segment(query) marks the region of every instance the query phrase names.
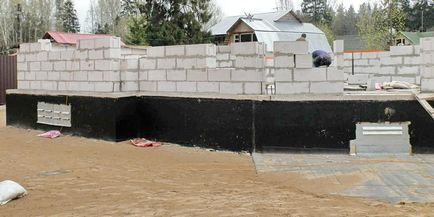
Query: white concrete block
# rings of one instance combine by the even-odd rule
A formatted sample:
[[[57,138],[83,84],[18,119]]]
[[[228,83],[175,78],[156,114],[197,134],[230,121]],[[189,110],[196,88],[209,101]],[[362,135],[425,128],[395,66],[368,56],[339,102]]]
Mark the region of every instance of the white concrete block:
[[[256,42],[244,42],[242,43],[233,43],[230,45],[232,54],[237,56],[242,55],[265,55],[265,44]]]
[[[369,65],[368,59],[357,59],[359,60],[354,60],[354,65],[361,66],[365,66]]]
[[[39,39],[38,42],[40,45],[40,50],[44,51],[48,51],[52,50],[52,45],[50,40],[48,39]]]
[[[175,92],[176,90],[176,82],[160,81],[157,84],[157,90],[163,92]]]
[[[121,70],[123,70],[138,71],[139,69],[139,59],[126,59],[128,60],[124,60],[123,63],[124,63],[122,67],[122,62],[121,65]]]
[[[95,47],[95,40],[93,39],[82,39],[84,40],[79,40],[77,44],[78,48],[78,49],[83,50],[87,50],[96,48]]]
[[[384,66],[382,67],[381,67],[379,71],[376,73],[383,75],[387,75],[396,74],[396,67],[394,66]]]
[[[295,67],[295,63],[294,61],[295,57],[292,55],[283,55],[281,56],[275,56],[274,59],[274,67],[277,68],[293,68]]]
[[[313,60],[311,55],[309,54],[302,54],[300,55],[295,55],[295,68],[302,69],[308,69],[313,67]]]
[[[420,67],[418,66],[399,66],[401,67],[397,67],[397,74],[401,74],[399,75],[406,74],[416,75],[420,74]]]
[[[111,48],[107,49],[104,49],[104,58],[107,59],[120,59],[121,57],[121,49],[117,48]],[[137,85],[138,87],[138,84]]]
[[[186,70],[167,70],[167,80],[170,81],[185,81],[187,79],[187,75]]]
[[[82,73],[78,73],[78,76],[84,76],[82,77],[84,80],[85,76],[88,75],[87,76],[88,81],[103,81],[103,72],[101,71],[91,71],[81,74]],[[86,74],[86,75],[83,75],[85,74]]]
[[[167,79],[166,74],[166,70],[149,70],[148,73],[148,80],[153,81],[165,81]]]
[[[380,66],[381,64],[380,60],[378,59],[369,59],[368,64],[368,65],[373,66]]]
[[[421,76],[425,78],[434,78],[434,67],[430,66],[421,66]]]
[[[57,82],[55,81],[43,81],[45,82],[41,82],[41,88],[44,90],[49,90],[56,91],[57,89]]]
[[[251,82],[247,83],[244,83],[244,94],[249,95],[260,95],[262,92],[262,84],[259,82]]]
[[[159,58],[161,59],[157,59],[157,68],[160,69],[175,69],[176,67],[176,59],[174,58]]]
[[[106,38],[100,38],[94,39],[95,41],[95,49],[102,48],[120,48],[121,44],[120,43],[120,38],[116,37],[108,37]]]
[[[157,60],[155,59],[142,59],[138,60],[140,61],[140,69],[146,69],[144,70],[152,69],[156,69],[157,65]]]
[[[40,62],[30,62],[29,66],[29,70],[34,71],[39,71],[41,70],[41,66]]]
[[[17,63],[17,71],[20,72],[28,71],[29,70],[28,65],[28,63],[27,62],[23,62],[21,63]]]
[[[303,69],[295,69],[294,72],[294,81],[326,81],[327,79],[327,68],[325,67],[319,67],[321,68]]]
[[[251,69],[236,69],[231,71],[231,80],[234,81],[253,81],[262,82],[264,79],[265,74],[263,70]]]
[[[208,74],[206,69],[191,69],[187,70],[187,80],[190,81],[207,81],[208,79]]]
[[[418,83],[416,81],[416,76],[392,76],[392,81],[397,81],[408,82],[414,84]]]
[[[92,60],[84,60],[80,61],[80,70],[86,71],[90,71],[95,70],[95,62]]]
[[[53,62],[53,70],[56,71],[65,71],[66,69],[66,62],[64,61],[57,61]]]
[[[121,72],[121,80],[124,81],[138,81],[139,79],[139,73],[136,71],[123,71],[125,72]]]
[[[430,52],[432,53],[423,53],[421,56],[422,60],[422,64],[429,65],[434,65],[434,52]]]
[[[25,72],[19,72],[18,70],[17,74],[17,78],[18,82],[20,80],[25,80]]]
[[[42,81],[46,81],[47,79],[47,72],[45,71],[40,71],[35,73],[36,77],[36,80]]]
[[[142,81],[147,81],[148,79],[148,71],[140,71],[139,74],[139,80]]]
[[[218,61],[217,64],[217,68],[234,68],[235,66],[234,61],[230,60],[226,61]]]
[[[48,60],[48,52],[44,51],[41,51],[37,53],[37,61],[39,61],[44,62]]]
[[[94,83],[95,87],[95,91],[98,92],[114,92],[114,83],[112,82],[96,82]]]
[[[344,53],[344,40],[335,40],[333,43],[333,49],[334,53]]]
[[[330,81],[344,81],[344,71],[336,68],[330,67],[328,67],[327,70],[327,80]]]
[[[52,52],[48,52],[48,59],[51,60],[61,60],[61,51],[50,51]]]
[[[403,57],[399,57],[400,56],[396,57],[381,57],[380,60],[382,65],[399,65],[403,64]]]
[[[30,81],[30,89],[35,90],[40,90],[42,89],[42,85],[41,81]]]
[[[404,57],[404,64],[407,65],[417,65],[421,64],[422,60],[423,59],[419,56],[413,56],[411,57]]]
[[[180,69],[192,69],[196,68],[197,63],[197,59],[195,58],[177,58],[176,60],[177,68]]]
[[[362,53],[360,53],[358,54],[362,56],[359,57],[363,59],[375,59],[379,57],[379,52],[366,52]],[[355,59],[359,59],[359,58],[355,58]],[[386,53],[388,54],[388,52]],[[386,55],[388,56],[390,55]],[[355,55],[356,57],[356,54]]]
[[[146,91],[153,92],[157,91],[157,82],[141,81],[139,85],[140,85],[140,91]]]
[[[217,46],[217,49],[218,53],[230,53],[231,51],[231,47],[229,46]]]
[[[69,72],[65,71],[64,72],[60,72],[60,80],[65,81],[70,81],[74,80],[73,72]]]
[[[73,60],[75,58],[76,54],[75,55],[75,50],[65,50],[67,51],[62,51],[61,54],[61,60]]]
[[[223,60],[230,60],[230,54],[228,53],[217,53],[216,57],[217,61],[221,60],[225,61]]]
[[[190,92],[190,93],[198,91],[197,90],[197,83],[195,82],[176,82],[176,91],[179,92]]]
[[[26,55],[24,54],[18,53],[17,57],[17,61],[18,63],[22,63],[26,61]]]
[[[86,71],[74,71],[73,73],[73,77],[74,81],[88,81],[88,72]]]
[[[103,80],[106,81],[111,81],[116,82],[121,80],[121,76],[120,71],[103,71]]]
[[[83,60],[87,60],[89,57],[89,51],[87,50],[77,50],[75,53],[75,59]]]
[[[309,45],[308,42],[304,41],[275,41],[274,44],[274,51],[276,55],[283,54],[292,54],[299,55],[308,54],[309,49]]]
[[[71,71],[76,71],[80,70],[80,61],[66,61],[66,69],[64,70]]]
[[[309,93],[309,82],[277,82],[276,85],[276,93],[279,94],[298,94]]]
[[[343,94],[344,90],[344,82],[311,82],[310,87],[310,93],[317,94]]]
[[[61,72],[49,71],[47,73],[47,80],[50,81],[57,81],[61,80],[60,75]]]
[[[120,63],[116,61],[112,60],[95,60],[95,70],[103,70],[101,71],[110,70],[120,70]]]
[[[100,60],[104,59],[104,51],[102,50],[91,50],[87,51],[89,52],[89,59],[94,60]]]
[[[139,82],[135,81],[124,81],[121,86],[122,88],[122,92],[130,92],[139,91]]]
[[[198,69],[215,68],[217,67],[217,62],[215,57],[209,57],[205,58],[197,58],[196,60],[196,64],[194,68]]]
[[[166,46],[165,49],[165,56],[168,57],[179,57],[177,56],[184,57],[185,55],[185,46],[183,45],[178,45],[176,46]]]
[[[216,55],[217,50],[216,45],[212,44],[198,44],[196,45],[187,45],[185,46],[186,50],[186,56],[189,57],[193,56],[208,57],[215,57]]]
[[[414,53],[414,47],[412,46],[391,46],[390,49],[390,55],[393,56],[404,56],[413,55]]]
[[[221,82],[220,85],[220,93],[223,94],[243,94],[243,83],[227,82]]]
[[[28,72],[24,72],[25,80],[36,80],[36,72],[34,71],[30,71]]]
[[[231,69],[208,69],[208,80],[211,81],[230,81],[231,79]]]
[[[421,81],[421,91],[424,92],[434,92],[434,78],[422,78]]]
[[[162,47],[151,47],[147,48],[147,56],[150,58],[165,57],[165,47],[161,46]]]
[[[30,46],[30,52],[37,52],[41,51],[41,44],[39,43],[31,43]]]
[[[235,67],[238,68],[264,68],[265,61],[263,57],[262,58],[258,56],[237,56],[235,62]]]
[[[30,83],[31,82],[27,81],[18,80],[17,83],[17,88],[20,89],[30,89]]]
[[[421,38],[420,41],[420,45],[422,52],[429,51],[434,51],[434,38],[432,37],[430,38]]]
[[[293,81],[293,70],[291,69],[276,69],[274,72],[274,77],[276,82],[291,81]]]
[[[197,92],[204,93],[219,93],[219,83],[217,82],[197,82]]]

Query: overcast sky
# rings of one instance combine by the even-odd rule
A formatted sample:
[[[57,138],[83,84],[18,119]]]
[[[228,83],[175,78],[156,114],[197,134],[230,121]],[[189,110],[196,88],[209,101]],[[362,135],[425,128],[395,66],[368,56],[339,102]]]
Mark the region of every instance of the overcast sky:
[[[222,9],[225,16],[241,15],[245,13],[257,13],[268,12],[273,11],[276,6],[275,1],[277,0],[216,0],[218,4]],[[90,4],[90,0],[74,0],[75,5],[82,27],[85,22],[88,9]],[[364,2],[374,2],[377,0],[332,0],[336,6],[342,2],[347,9],[350,5],[354,5],[357,12],[360,4]],[[302,0],[293,0],[295,9],[299,11]]]

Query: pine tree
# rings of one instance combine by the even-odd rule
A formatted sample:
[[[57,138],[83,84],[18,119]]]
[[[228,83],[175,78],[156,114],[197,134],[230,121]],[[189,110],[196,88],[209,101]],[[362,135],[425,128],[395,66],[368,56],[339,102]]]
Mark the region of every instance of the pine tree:
[[[343,4],[340,4],[336,12],[336,15],[334,16],[332,28],[335,35],[345,35],[347,31],[346,32],[346,28],[345,21],[346,23],[345,10]]]
[[[347,36],[348,35],[352,35],[357,34],[357,26],[356,28],[357,20],[357,15],[355,11],[353,6],[351,5],[348,9],[345,15],[344,23]]]
[[[128,28],[129,30],[126,36],[126,42],[127,44],[136,45],[145,45],[147,44],[146,33],[146,23],[145,19],[141,16],[135,16],[137,17],[132,17],[128,23]]]
[[[77,15],[77,13],[71,0],[66,0],[63,5],[61,11],[60,19],[62,23],[63,31],[75,33],[80,31],[80,28],[78,19],[76,13]]]

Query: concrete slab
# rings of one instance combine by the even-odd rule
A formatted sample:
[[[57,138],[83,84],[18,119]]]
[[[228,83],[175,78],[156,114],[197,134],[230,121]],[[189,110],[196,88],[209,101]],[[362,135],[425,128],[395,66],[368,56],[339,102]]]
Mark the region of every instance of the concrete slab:
[[[325,154],[299,154],[277,153],[254,153],[253,158],[258,172],[296,173],[303,175],[308,179],[314,179],[325,178],[335,180],[334,183],[338,185],[341,183],[341,177],[347,175],[356,175],[363,178],[362,181],[331,193],[339,195],[372,199],[391,203],[410,202],[434,202],[434,155],[423,155],[405,156],[401,155],[391,156],[352,156],[340,154],[327,155]]]

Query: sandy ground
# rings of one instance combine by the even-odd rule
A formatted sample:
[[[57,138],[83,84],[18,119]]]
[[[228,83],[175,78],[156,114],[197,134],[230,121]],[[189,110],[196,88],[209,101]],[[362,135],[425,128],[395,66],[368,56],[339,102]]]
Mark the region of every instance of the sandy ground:
[[[124,143],[114,143],[67,136],[52,140],[44,139],[36,137],[37,131],[4,127],[4,112],[0,107],[0,180],[10,179],[19,182],[28,189],[29,195],[0,207],[0,216],[185,216],[434,216],[434,204],[405,204],[395,205],[361,199],[329,195],[336,187],[327,179],[306,179],[296,174],[256,174],[251,157],[243,154],[215,152],[169,145],[157,148],[145,149],[136,148]],[[341,177],[350,184],[360,181],[358,176]]]

